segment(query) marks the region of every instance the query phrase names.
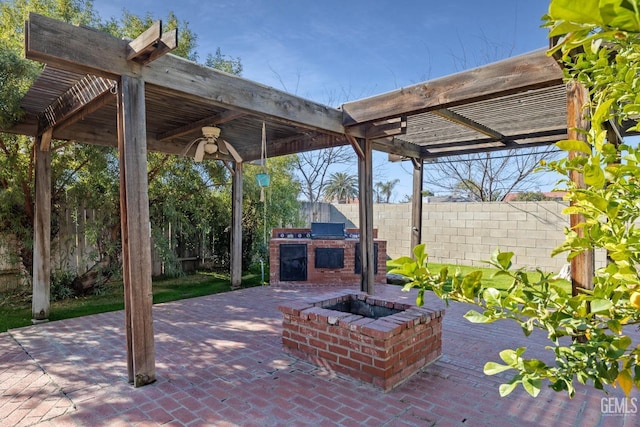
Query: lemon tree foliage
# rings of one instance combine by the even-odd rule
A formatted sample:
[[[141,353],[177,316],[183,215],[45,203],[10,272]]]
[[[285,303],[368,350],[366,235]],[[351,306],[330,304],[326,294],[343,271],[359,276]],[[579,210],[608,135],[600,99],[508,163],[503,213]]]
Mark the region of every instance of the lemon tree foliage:
[[[627,333],[640,325],[640,279],[638,272],[640,257],[640,231],[637,226],[640,213],[640,152],[637,147],[608,139],[607,123],[631,123],[636,131],[640,108],[640,2],[613,0],[552,0],[544,20],[550,31],[550,37],[560,37],[553,51],[561,54],[566,80],[580,82],[589,90],[590,98],[586,111],[592,127],[584,131],[588,141],[568,140],[557,142],[559,149],[585,154],[548,163],[544,167],[567,176],[558,184],[568,191],[567,200],[573,202],[564,210],[564,214],[581,214],[584,220],[576,226],[583,229],[585,237],[579,237],[575,230],[567,229],[565,242],[554,251],[553,255],[564,253],[569,260],[584,251],[602,249],[607,251],[611,262],[594,272],[594,290],[584,290],[573,296],[556,287],[550,276],[543,273],[538,281],[532,282],[522,269],[511,270],[513,253],[496,251],[488,263],[499,271],[495,274],[508,276],[514,281],[506,292],[483,285],[481,271],[464,275],[447,271],[430,272],[424,245],[414,248],[415,259],[406,257],[393,261],[394,271],[411,278],[405,289],[418,288],[417,304],[422,304],[425,290],[430,290],[443,299],[475,304],[479,309],[469,311],[465,317],[473,323],[490,323],[500,319],[510,319],[518,323],[527,337],[536,329],[544,331],[548,339],[549,358],[528,358],[526,346],[500,351],[500,362],[487,362],[483,371],[488,375],[509,371],[515,373],[510,381],[500,386],[501,397],[507,395],[520,385],[532,396],[537,396],[545,383],[554,390],[574,395],[576,381],[600,389],[619,386],[628,396],[633,388],[640,389],[640,347]],[[583,174],[587,189],[577,188],[568,177],[572,170]]]

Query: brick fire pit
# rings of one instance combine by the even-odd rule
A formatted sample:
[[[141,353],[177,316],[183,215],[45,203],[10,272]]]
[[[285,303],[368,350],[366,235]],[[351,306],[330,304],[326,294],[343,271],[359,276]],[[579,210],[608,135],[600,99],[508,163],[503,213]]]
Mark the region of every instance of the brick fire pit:
[[[387,392],[404,382],[421,368],[438,358],[441,353],[441,323],[444,310],[435,310],[402,303],[386,301],[371,296],[346,291],[318,301],[285,303],[278,308],[283,314],[283,334],[282,338],[284,350],[294,356],[372,384]]]

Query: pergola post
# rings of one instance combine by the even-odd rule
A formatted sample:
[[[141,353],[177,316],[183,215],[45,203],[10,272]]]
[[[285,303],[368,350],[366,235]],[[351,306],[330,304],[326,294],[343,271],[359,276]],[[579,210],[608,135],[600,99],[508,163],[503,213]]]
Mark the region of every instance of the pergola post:
[[[242,271],[242,217],[243,211],[242,207],[243,197],[243,163],[239,162],[234,163],[232,178],[232,213],[231,236],[231,252],[230,256],[231,268],[231,286],[233,290],[241,287]]]
[[[35,201],[34,224],[33,265],[32,323],[48,322],[50,306],[50,275],[51,271],[50,256],[51,210],[51,153],[49,149],[51,133],[47,132],[41,136],[36,137],[34,143],[35,167]]]
[[[150,224],[148,190],[145,99],[145,84],[143,79],[127,76],[121,76],[118,101],[118,147],[120,162],[120,197],[123,258],[123,277],[125,297],[125,320],[127,336],[129,379],[137,387],[154,382],[156,378],[155,369],[155,354],[152,313],[153,300],[151,274],[152,269],[150,243]]]
[[[411,221],[412,225],[411,230],[411,253],[414,247],[421,243],[422,235],[422,218],[423,206],[422,199],[424,166],[421,159],[412,158],[413,169],[413,183],[412,206],[412,214]]]
[[[584,85],[574,81],[570,81],[567,85],[567,131],[568,139],[586,141],[586,135],[579,130],[587,130],[589,127],[589,122],[585,113],[585,107],[588,100],[588,92]],[[571,259],[571,272],[572,294],[577,295],[583,289],[593,289],[593,277],[595,269],[594,258],[594,250],[588,250],[583,252]],[[570,227],[577,233],[579,237],[584,237],[584,229],[576,226],[584,221],[584,216],[577,214],[570,214]],[[583,175],[573,170],[570,173],[570,178],[577,188],[586,188]],[[572,151],[568,153],[569,160],[585,154]]]
[[[370,140],[366,139],[360,139],[355,141],[359,148],[358,153],[359,205],[360,250],[361,262],[361,291],[370,295],[374,295],[374,284],[375,280],[374,267],[373,214],[373,189],[372,156],[372,145]]]

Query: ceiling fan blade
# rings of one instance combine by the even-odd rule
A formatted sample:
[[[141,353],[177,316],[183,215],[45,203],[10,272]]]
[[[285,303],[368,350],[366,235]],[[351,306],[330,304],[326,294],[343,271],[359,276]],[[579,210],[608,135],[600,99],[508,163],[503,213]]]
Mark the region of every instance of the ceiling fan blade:
[[[193,145],[200,142],[202,139],[203,138],[198,138],[194,140],[187,144],[180,154],[182,156],[186,156],[187,154],[190,150]]]
[[[243,161],[241,157],[238,153],[233,146],[226,141],[224,141],[225,146],[236,162],[236,163],[240,163]]]
[[[229,153],[228,148],[227,150],[227,145],[226,141],[220,139],[217,141],[218,151],[222,154],[228,155]]]
[[[207,140],[203,138],[203,140],[199,142],[196,148],[194,159],[195,162],[200,162],[204,159],[205,149],[205,145],[207,144]]]

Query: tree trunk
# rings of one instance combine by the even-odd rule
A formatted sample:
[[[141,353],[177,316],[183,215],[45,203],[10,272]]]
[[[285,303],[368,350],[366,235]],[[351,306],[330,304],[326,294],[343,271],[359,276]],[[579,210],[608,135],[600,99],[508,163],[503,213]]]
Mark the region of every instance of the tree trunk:
[[[107,282],[112,277],[112,269],[110,267],[112,260],[111,256],[105,255],[100,261],[95,264],[86,272],[76,277],[72,283],[76,295],[85,295],[90,293],[97,287]]]

